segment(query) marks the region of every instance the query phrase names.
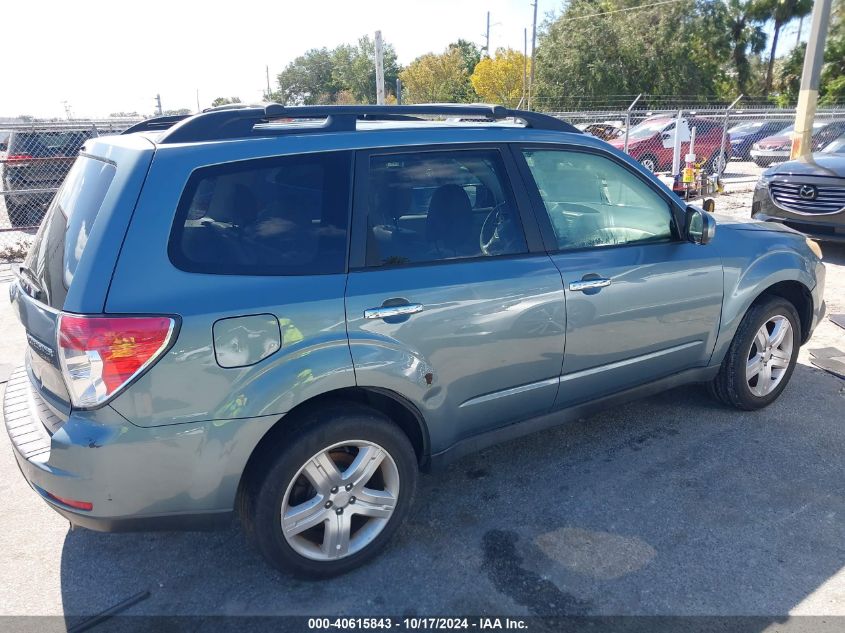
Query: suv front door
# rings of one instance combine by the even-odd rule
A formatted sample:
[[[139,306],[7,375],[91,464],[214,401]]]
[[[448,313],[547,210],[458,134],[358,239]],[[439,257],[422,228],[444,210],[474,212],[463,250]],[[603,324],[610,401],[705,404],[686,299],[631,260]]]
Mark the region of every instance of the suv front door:
[[[409,398],[424,414],[432,439],[431,452],[441,451],[460,439],[552,409],[556,395],[564,347],[564,300],[560,274],[544,250],[524,192],[513,191],[506,166],[512,159],[502,148],[489,146],[365,151],[357,155],[350,272],[346,292],[346,311],[350,346],[358,385],[388,389]]]
[[[566,297],[567,329],[565,357],[556,407],[564,407],[604,396],[709,363],[719,325],[723,291],[722,264],[716,248],[696,245],[680,238],[670,200],[633,169],[609,154],[547,147],[524,148],[517,157],[523,169],[545,241],[562,276]]]

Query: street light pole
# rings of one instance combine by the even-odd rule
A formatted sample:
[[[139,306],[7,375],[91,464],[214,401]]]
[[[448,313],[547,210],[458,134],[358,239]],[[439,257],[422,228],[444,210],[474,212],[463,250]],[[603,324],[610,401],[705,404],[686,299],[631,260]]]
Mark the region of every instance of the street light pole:
[[[825,41],[830,19],[831,5],[831,0],[815,0],[812,16],[810,33],[805,54],[793,136],[790,157],[792,159],[812,155],[812,127],[817,105],[820,72],[823,61]]]

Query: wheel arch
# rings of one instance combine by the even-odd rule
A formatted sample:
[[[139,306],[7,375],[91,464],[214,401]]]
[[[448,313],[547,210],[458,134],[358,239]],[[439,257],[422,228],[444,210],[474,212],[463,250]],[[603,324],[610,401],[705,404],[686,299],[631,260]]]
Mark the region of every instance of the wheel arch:
[[[811,291],[804,283],[794,280],[785,280],[773,284],[761,292],[748,308],[770,297],[781,297],[790,302],[795,308],[799,316],[801,328],[801,344],[806,343],[808,339],[813,317],[813,301]]]
[[[770,297],[781,297],[793,304],[799,316],[801,328],[801,344],[807,343],[813,317],[813,298],[809,279],[797,279],[803,275],[787,275],[789,270],[796,270],[791,266],[785,266],[777,272],[761,279],[747,274],[731,294],[726,293],[719,336],[711,360],[711,365],[721,364],[742,320],[752,306]]]
[[[308,413],[320,408],[334,405],[355,403],[369,407],[382,413],[397,425],[406,435],[414,448],[420,468],[424,469],[428,467],[430,452],[430,440],[426,423],[421,413],[410,401],[394,391],[373,387],[356,387],[337,388],[320,394],[300,403],[279,419],[262,437],[253,449],[243,470],[238,488],[238,499],[243,498],[244,487],[250,480],[252,474],[268,455],[296,427],[297,421],[301,419]],[[235,506],[241,507],[240,500]]]

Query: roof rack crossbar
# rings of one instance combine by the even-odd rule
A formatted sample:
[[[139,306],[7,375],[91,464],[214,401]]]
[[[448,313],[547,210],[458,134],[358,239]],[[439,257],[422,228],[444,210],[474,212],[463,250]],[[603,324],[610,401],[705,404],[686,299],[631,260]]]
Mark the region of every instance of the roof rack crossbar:
[[[160,139],[160,143],[181,143],[245,138],[258,135],[282,134],[302,131],[302,127],[275,127],[263,125],[278,120],[323,119],[322,123],[309,128],[315,131],[355,131],[357,120],[419,120],[424,116],[476,117],[497,121],[512,118],[522,120],[527,127],[544,130],[581,133],[578,129],[566,122],[549,115],[535,112],[509,109],[499,105],[475,104],[364,105],[340,105],[286,106],[279,104],[269,104],[263,107],[257,106],[210,110],[190,117],[159,117],[130,128],[127,132],[154,129],[168,129],[167,133]]]

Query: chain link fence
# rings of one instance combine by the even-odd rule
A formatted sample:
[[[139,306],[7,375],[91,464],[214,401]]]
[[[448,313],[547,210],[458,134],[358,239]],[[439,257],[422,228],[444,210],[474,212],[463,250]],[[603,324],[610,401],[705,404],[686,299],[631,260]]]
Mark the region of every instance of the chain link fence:
[[[25,255],[49,204],[68,172],[83,144],[90,138],[119,133],[137,121],[128,119],[49,122],[0,123],[0,261],[21,261]]]
[[[610,109],[590,111],[563,111],[550,113],[607,142],[630,155],[685,195],[726,191],[731,193],[751,190],[765,169],[775,163],[789,160],[795,111],[791,109],[739,109],[726,107],[662,109]],[[845,109],[823,109],[816,112],[813,135],[812,151],[820,151],[845,135]]]
[[[794,109],[737,109],[729,107],[637,109],[636,102],[626,109],[548,112],[630,155],[656,174],[681,195],[688,197],[724,192],[733,193],[751,190],[766,167],[789,159]],[[138,121],[134,119],[50,122],[0,123],[0,262],[22,261],[48,206],[83,144],[90,138],[119,133]],[[835,142],[845,142],[845,109],[818,110],[815,119],[812,148],[817,152]]]

